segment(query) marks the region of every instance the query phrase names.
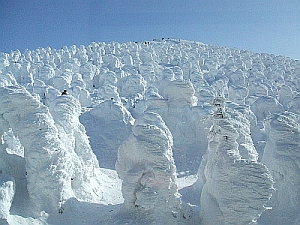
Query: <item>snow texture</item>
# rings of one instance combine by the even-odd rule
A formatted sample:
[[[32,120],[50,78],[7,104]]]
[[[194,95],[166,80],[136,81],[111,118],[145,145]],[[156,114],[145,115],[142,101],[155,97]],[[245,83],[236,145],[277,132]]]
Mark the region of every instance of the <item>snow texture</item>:
[[[7,219],[14,196],[15,192],[15,183],[14,178],[8,175],[5,175],[1,173],[0,176],[0,185],[1,183],[0,190],[0,219],[3,220]]]
[[[95,156],[90,147],[84,128],[79,122],[78,116],[79,116],[81,109],[79,102],[71,96],[59,96],[51,102],[49,108],[46,107],[35,99],[21,86],[1,87],[1,106],[2,126],[5,128],[11,127],[13,131],[18,137],[25,150],[25,164],[28,193],[32,204],[37,210],[45,210],[51,212],[61,210],[61,204],[71,197],[76,197],[81,200],[97,202],[102,198],[102,194],[99,190],[100,175],[99,166]],[[89,186],[88,190],[85,186]]]
[[[120,146],[118,153],[118,159],[116,163],[116,169],[120,178],[123,180],[122,187],[122,192],[124,199],[124,207],[129,210],[139,210],[143,212],[147,212],[149,219],[157,223],[177,224],[177,222],[182,216],[180,210],[181,201],[175,181],[176,177],[176,169],[173,158],[172,153],[173,138],[171,133],[159,115],[154,113],[145,113],[138,118],[135,122],[132,135]]]
[[[119,43],[93,42],[86,46],[65,46],[58,50],[48,47],[25,51],[13,50],[9,53],[0,53],[0,157],[1,197],[0,202],[1,224],[203,224],[256,224],[260,225],[289,224],[298,225],[300,220],[299,201],[299,158],[300,62],[286,57],[209,45],[198,42],[166,38],[160,40]]]
[[[297,114],[288,112],[279,114],[265,121],[266,125],[266,130],[268,139],[262,161],[270,170],[274,178],[276,191],[269,204],[273,209],[264,216],[271,217],[276,219],[276,224],[288,223],[292,224],[295,217],[299,216],[300,199],[299,184],[299,171],[300,165],[298,160],[299,156],[300,128],[299,124],[300,118]]]
[[[5,128],[11,127],[14,132],[18,137],[24,147],[25,152],[27,187],[32,204],[38,210],[42,209],[51,211],[58,210],[62,202],[72,196],[70,191],[71,187],[69,170],[66,159],[62,144],[58,137],[59,133],[47,108],[39,102],[34,99],[22,86],[11,86],[9,87],[1,88],[0,100],[1,104],[1,115]]]
[[[224,99],[217,97],[214,102],[215,107],[214,122],[209,135],[209,142],[205,168],[203,172],[206,181],[203,187],[201,197],[201,216],[203,224],[248,224],[256,221],[265,209],[264,204],[270,199],[273,189],[273,181],[270,173],[266,166],[257,162],[257,154],[253,146],[251,138],[249,138],[249,123],[243,123],[244,127],[240,128],[238,133],[236,128],[242,121],[236,121],[238,117],[231,117],[225,112]],[[238,147],[242,145],[242,152]],[[243,121],[247,119],[242,117]]]

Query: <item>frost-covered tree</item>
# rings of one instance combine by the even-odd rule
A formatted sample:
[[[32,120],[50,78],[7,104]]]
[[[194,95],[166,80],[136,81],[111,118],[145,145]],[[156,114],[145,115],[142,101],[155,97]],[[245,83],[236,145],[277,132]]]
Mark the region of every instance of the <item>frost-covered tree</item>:
[[[276,190],[269,203],[273,210],[268,211],[264,216],[264,221],[270,221],[274,224],[296,224],[295,219],[300,215],[298,210],[300,206],[300,193],[299,189],[300,181],[299,173],[300,165],[299,160],[300,154],[299,150],[300,140],[300,124],[299,126],[300,116],[297,114],[286,112],[285,113],[276,115],[265,121],[267,136],[267,143],[265,147],[264,154],[261,161],[269,168],[275,182],[274,186]]]
[[[151,221],[158,223],[176,224],[181,216],[181,200],[175,183],[176,175],[176,169],[172,155],[172,148],[173,140],[172,135],[160,116],[155,113],[146,113],[139,118],[135,122],[132,135],[120,146],[118,154],[118,159],[116,163],[116,167],[119,177],[123,180],[122,185],[122,192],[124,199],[124,206],[127,210],[140,212],[141,215],[147,214]]]
[[[98,162],[89,144],[84,128],[78,119],[81,109],[79,102],[71,96],[57,96],[50,104],[50,110],[31,95],[21,86],[0,87],[0,101],[1,107],[0,112],[1,116],[0,125],[2,132],[11,128],[13,132],[19,139],[24,149],[27,186],[31,204],[37,214],[43,210],[47,212],[57,212],[64,202],[72,197],[76,197],[80,200],[98,202],[102,199],[101,186],[101,174]],[[5,166],[5,162],[1,162],[1,167],[4,166],[5,172],[10,172]],[[2,148],[1,154],[5,157],[5,153]]]
[[[225,111],[225,100],[221,97],[216,97],[214,101],[215,110],[213,126],[211,128],[208,139],[208,149],[205,158],[206,162],[204,167],[204,184],[201,195],[201,224],[207,225],[242,224],[248,224],[257,220],[261,214],[265,209],[264,205],[271,197],[273,186],[273,182],[269,171],[266,166],[257,162],[257,158],[250,147],[245,144],[244,151],[248,151],[248,154],[241,154],[237,140],[240,135],[247,135],[238,132],[234,125],[236,123]],[[246,122],[243,126],[247,126]]]
[[[54,121],[47,108],[35,99],[21,86],[13,86],[0,89],[0,94],[1,114],[3,118],[1,121],[5,123],[7,130],[10,126],[13,131],[18,137],[25,150],[25,157],[27,177],[27,187],[30,199],[32,204],[37,211],[44,210],[52,212],[57,211],[65,200],[73,196],[71,188],[71,179],[69,163],[70,162],[63,147],[62,143],[59,139],[59,134]]]

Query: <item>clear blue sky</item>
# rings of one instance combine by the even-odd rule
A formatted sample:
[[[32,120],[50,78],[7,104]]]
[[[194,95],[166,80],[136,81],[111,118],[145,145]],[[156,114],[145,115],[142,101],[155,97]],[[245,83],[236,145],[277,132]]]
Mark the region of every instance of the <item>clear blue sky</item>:
[[[53,48],[59,48],[72,45],[86,45],[93,41],[101,41],[108,42],[115,41],[119,42],[149,40],[169,37],[183,39],[199,41],[208,44],[230,47],[236,47],[242,49],[288,56],[295,59],[300,59],[300,0],[159,0],[62,0],[0,0],[0,52],[18,49],[22,52],[27,48],[32,49],[49,46]]]

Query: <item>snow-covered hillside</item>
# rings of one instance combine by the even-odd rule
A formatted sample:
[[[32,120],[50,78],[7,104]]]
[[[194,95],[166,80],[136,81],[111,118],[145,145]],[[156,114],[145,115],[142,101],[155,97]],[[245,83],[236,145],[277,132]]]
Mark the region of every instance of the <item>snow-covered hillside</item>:
[[[0,53],[0,133],[1,137],[0,154],[0,224],[169,224],[235,225],[248,224],[270,225],[283,224],[300,225],[300,217],[300,62],[286,57],[208,45],[197,42],[172,39],[164,39],[143,42],[111,43],[92,43],[87,46],[72,46],[59,49],[43,48],[22,52]]]

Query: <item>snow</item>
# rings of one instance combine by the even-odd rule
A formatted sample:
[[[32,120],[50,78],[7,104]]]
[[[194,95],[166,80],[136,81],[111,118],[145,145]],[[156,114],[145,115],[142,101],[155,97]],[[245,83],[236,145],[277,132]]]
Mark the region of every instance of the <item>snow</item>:
[[[3,220],[7,219],[9,214],[10,208],[14,197],[15,191],[15,183],[14,178],[8,175],[5,175],[1,174],[0,177],[1,186],[0,187],[0,214],[1,218],[0,219]]]
[[[174,39],[164,39],[150,41],[118,43],[93,42],[86,46],[65,46],[60,49],[40,48],[22,53],[18,50],[0,54],[0,220],[0,224],[48,224],[201,224],[205,225],[244,224],[272,225],[283,224],[300,225],[299,159],[300,125],[300,62],[286,57],[204,44],[198,42]]]
[[[142,214],[147,213],[148,220],[156,223],[176,224],[183,217],[188,216],[181,212],[181,201],[177,186],[175,182],[176,176],[176,169],[172,153],[173,138],[171,133],[158,113],[146,112],[136,120],[132,130],[132,134],[120,147],[118,153],[118,159],[116,163],[116,170],[119,176],[122,180],[122,192],[124,199],[124,207],[129,211],[137,211]]]
[[[287,223],[287,222],[291,223],[294,221],[288,215],[296,214],[299,207],[300,198],[298,173],[299,169],[299,162],[296,160],[299,156],[299,137],[300,133],[299,120],[299,115],[290,112],[286,112],[275,116],[265,121],[268,141],[265,147],[265,152],[261,161],[271,170],[276,182],[274,186],[277,190],[270,202],[273,208],[272,211],[266,213],[265,217],[271,216],[277,220],[277,224]]]
[[[273,190],[273,180],[269,171],[263,164],[257,162],[257,153],[250,137],[250,123],[246,123],[242,120],[248,120],[242,116],[233,115],[240,113],[235,111],[226,113],[225,108],[224,99],[217,96],[214,102],[215,108],[214,121],[209,134],[209,141],[204,170],[198,175],[204,177],[205,182],[202,190],[200,202],[201,206],[201,215],[203,224],[248,224],[257,220],[261,214],[265,209],[264,205],[271,197]],[[239,119],[243,121],[235,121]]]

